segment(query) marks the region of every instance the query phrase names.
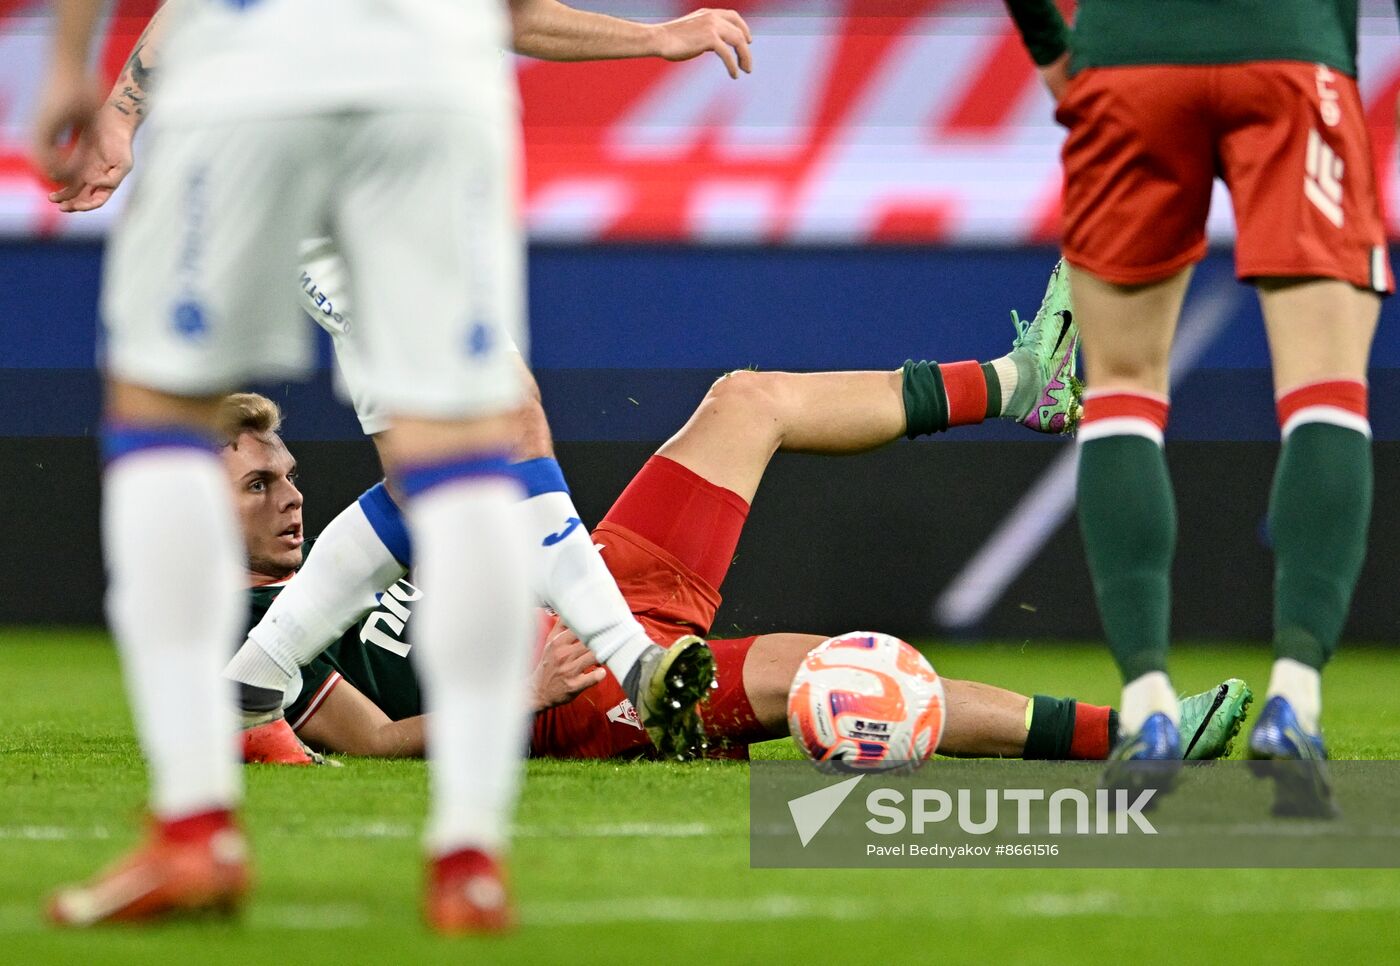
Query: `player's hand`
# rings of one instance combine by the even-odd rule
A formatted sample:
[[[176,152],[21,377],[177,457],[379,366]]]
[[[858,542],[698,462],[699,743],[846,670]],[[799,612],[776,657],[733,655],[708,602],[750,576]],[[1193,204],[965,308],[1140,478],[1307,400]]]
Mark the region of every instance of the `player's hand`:
[[[1069,82],[1068,69],[1070,52],[1066,52],[1049,64],[1037,68],[1055,103],[1059,104],[1063,98]]]
[[[570,629],[558,624],[543,648],[533,679],[534,709],[538,711],[569,702],[589,687],[602,681],[606,676],[605,669],[598,666],[593,653]]]
[[[133,162],[132,147],[137,121],[133,116],[123,114],[109,103],[99,108],[89,124],[81,133],[71,155],[72,177],[58,190],[49,195],[49,200],[66,212],[78,212],[94,210],[106,203],[131,169]]]
[[[657,55],[669,61],[685,61],[712,51],[720,57],[731,77],[737,79],[740,71],[751,73],[753,64],[748,45],[752,42],[752,35],[746,23],[738,13],[732,10],[700,9],[684,17],[655,25]]]
[[[33,121],[31,147],[33,163],[44,176],[64,186],[70,185],[76,176],[77,150],[65,150],[72,135],[81,136],[100,107],[102,101],[96,78],[82,65],[56,58],[51,64],[47,80]]]

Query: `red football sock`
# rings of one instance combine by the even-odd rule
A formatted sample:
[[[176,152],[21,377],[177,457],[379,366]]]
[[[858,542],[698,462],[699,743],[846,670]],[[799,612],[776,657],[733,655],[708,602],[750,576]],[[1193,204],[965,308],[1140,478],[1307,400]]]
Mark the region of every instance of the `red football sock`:
[[[498,865],[486,852],[475,848],[465,848],[446,853],[432,859],[432,875],[436,881],[465,878],[480,874],[495,875]]]
[[[232,811],[225,809],[217,809],[198,813],[174,820],[159,820],[156,825],[159,836],[166,841],[178,843],[196,843],[205,841],[221,831],[233,827]]]
[[[1110,707],[1088,705],[1079,701],[1076,708],[1073,734],[1069,751],[1069,758],[1077,760],[1105,760],[1110,752],[1115,735],[1111,733],[1115,729],[1113,719],[1115,715]]]
[[[743,667],[756,636],[741,639],[713,640],[708,643],[715,658],[717,686],[701,704],[700,709],[707,736],[715,747],[708,754],[712,757],[747,758],[747,745],[779,737],[759,721],[750,701],[744,684]]]
[[[988,387],[982,364],[974,361],[939,364],[948,405],[948,426],[980,424],[986,419],[988,406]]]

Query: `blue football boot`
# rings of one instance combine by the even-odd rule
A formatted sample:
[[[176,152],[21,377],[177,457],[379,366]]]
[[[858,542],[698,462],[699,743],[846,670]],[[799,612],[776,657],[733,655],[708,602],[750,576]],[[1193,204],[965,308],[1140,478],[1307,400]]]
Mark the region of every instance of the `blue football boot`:
[[[1280,694],[1268,699],[1251,732],[1248,744],[1251,771],[1258,777],[1272,779],[1275,784],[1274,815],[1287,817],[1324,818],[1337,817],[1339,811],[1334,801],[1326,766],[1327,753],[1320,734],[1311,734],[1304,729],[1290,703]]]
[[[1127,790],[1129,805],[1140,793],[1150,790],[1163,794],[1171,790],[1181,766],[1181,740],[1178,728],[1165,713],[1158,712],[1149,716],[1136,734],[1122,738],[1110,754],[1099,786],[1112,791]],[[1151,810],[1157,801],[1155,797],[1144,806],[1144,810]]]

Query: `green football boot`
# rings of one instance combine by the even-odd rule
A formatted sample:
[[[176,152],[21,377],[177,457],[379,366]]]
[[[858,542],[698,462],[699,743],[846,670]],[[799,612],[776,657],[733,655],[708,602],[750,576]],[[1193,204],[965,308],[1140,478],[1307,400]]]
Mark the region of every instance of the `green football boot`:
[[[1253,698],[1252,692],[1245,682],[1236,678],[1230,678],[1208,691],[1182,698],[1179,707],[1179,727],[1183,760],[1212,760],[1229,755],[1234,737],[1239,733]]]
[[[1072,313],[1069,283],[1069,266],[1061,259],[1052,271],[1044,298],[1034,318],[1028,322],[1022,321],[1014,309],[1011,314],[1018,333],[1009,356],[1017,366],[1018,384],[1002,415],[1038,432],[1063,435],[1073,431],[1082,413],[1083,384],[1077,377],[1079,332]]]
[[[663,759],[688,760],[703,756],[707,743],[697,705],[716,686],[714,657],[707,643],[697,636],[687,635],[677,639],[669,648],[649,647],[622,682],[624,691],[637,709],[640,720]]]

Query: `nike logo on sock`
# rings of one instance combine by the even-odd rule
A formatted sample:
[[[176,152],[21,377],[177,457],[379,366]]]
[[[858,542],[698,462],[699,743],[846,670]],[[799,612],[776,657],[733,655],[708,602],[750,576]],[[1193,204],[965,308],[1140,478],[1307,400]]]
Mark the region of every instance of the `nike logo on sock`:
[[[576,529],[582,525],[582,521],[576,517],[571,517],[566,520],[566,526],[562,531],[545,536],[542,542],[542,546],[547,547],[551,547],[561,542],[565,539]]]

